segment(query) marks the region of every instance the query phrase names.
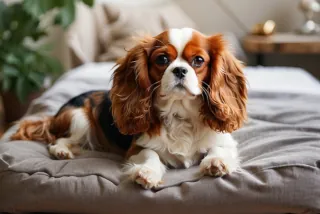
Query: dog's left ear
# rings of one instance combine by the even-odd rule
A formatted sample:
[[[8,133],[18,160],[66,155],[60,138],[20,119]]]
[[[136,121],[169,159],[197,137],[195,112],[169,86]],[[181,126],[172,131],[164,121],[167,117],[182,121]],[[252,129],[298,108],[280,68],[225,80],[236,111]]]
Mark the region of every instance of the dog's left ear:
[[[229,52],[226,42],[224,40],[222,35],[215,35],[208,38],[208,44],[210,56],[210,66],[209,70],[210,76],[208,85],[211,86],[207,88],[208,92],[207,101],[209,102],[204,102],[202,109],[206,123],[213,129],[220,132],[231,132],[239,128],[245,120],[247,115],[246,110],[247,93],[246,80],[242,69],[243,65]]]
[[[151,83],[149,78],[148,63],[148,57],[149,51],[152,47],[154,42],[154,38],[145,38],[130,50],[126,56],[118,61],[118,67],[115,71],[113,77],[113,85],[110,92],[110,96],[112,103],[112,112],[115,123],[122,134],[129,135],[137,134],[148,131],[149,128],[153,120],[151,89]]]

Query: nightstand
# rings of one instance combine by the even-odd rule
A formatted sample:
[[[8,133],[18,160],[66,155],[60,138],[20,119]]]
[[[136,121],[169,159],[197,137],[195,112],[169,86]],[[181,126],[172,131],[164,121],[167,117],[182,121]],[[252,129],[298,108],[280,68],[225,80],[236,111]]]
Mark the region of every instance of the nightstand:
[[[247,52],[256,55],[256,61],[258,65],[264,65],[264,58],[265,54],[277,53],[278,54],[320,54],[320,35],[302,35],[290,33],[277,33],[270,36],[265,36],[249,35],[244,38],[243,43],[244,48]]]

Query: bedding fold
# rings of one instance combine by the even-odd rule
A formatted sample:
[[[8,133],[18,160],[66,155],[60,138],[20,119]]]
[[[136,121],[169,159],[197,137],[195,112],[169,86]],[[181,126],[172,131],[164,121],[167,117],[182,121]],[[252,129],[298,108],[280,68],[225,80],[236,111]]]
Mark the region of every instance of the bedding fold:
[[[121,178],[122,158],[111,154],[89,151],[72,160],[54,160],[49,154],[45,145],[34,142],[20,141],[10,142],[8,138],[15,128],[10,129],[0,143],[0,211],[12,213],[21,212],[86,213],[137,213],[141,214],[158,213],[176,214],[199,213],[320,213],[320,95],[289,93],[280,93],[250,89],[248,108],[249,118],[244,127],[232,134],[239,143],[239,147],[242,169],[232,174],[221,178],[203,177],[199,174],[199,167],[195,166],[188,169],[169,170],[164,179],[165,183],[157,188],[149,191]],[[105,89],[109,87],[111,73],[104,70],[93,75],[89,72],[72,72],[61,78],[56,85],[33,103],[27,116],[38,117],[42,114],[54,114],[65,101],[71,97],[91,89]],[[64,90],[67,85],[70,90]]]

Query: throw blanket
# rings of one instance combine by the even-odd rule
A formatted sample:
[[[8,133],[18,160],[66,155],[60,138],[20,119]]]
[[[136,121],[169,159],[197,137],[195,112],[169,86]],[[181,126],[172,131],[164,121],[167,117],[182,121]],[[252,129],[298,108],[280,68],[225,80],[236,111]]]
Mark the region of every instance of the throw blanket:
[[[232,134],[238,140],[242,166],[242,170],[222,178],[202,177],[198,174],[199,168],[195,166],[189,169],[175,170],[169,170],[164,177],[165,183],[156,189],[149,191],[143,190],[138,186],[126,181],[121,181],[121,158],[110,154],[95,152],[88,152],[72,160],[54,160],[49,156],[46,146],[35,142],[8,142],[8,137],[15,128],[10,129],[0,143],[0,211],[13,212],[62,212],[85,213],[137,213],[141,214],[158,213],[176,214],[183,213],[285,213],[320,213],[320,96],[303,94],[262,92],[251,90],[249,94],[249,119],[245,126]],[[69,73],[39,99],[34,102],[29,112],[33,114],[37,113],[54,114],[63,103],[71,97],[84,91],[94,89],[106,89],[110,86],[109,82],[110,72],[106,71],[95,75],[90,72],[75,72]]]

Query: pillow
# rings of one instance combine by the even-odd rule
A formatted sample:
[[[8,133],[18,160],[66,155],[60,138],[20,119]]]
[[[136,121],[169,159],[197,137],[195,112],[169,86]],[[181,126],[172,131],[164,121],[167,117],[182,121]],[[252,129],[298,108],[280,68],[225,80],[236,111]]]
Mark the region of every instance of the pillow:
[[[99,61],[113,61],[125,55],[127,50],[131,48],[134,44],[132,37],[138,37],[145,34],[152,35],[156,35],[169,28],[177,27],[176,28],[188,27],[195,28],[195,24],[190,19],[176,4],[170,1],[168,2],[155,5],[139,6],[119,4],[105,4],[104,7],[108,25],[103,28],[101,37],[105,52],[99,57]]]
[[[74,22],[69,28],[67,34],[67,42],[69,47],[71,59],[71,66],[75,67],[85,63],[91,62],[95,62],[101,51],[101,48],[99,36],[101,35],[100,31],[106,23],[105,22],[104,12],[101,5],[95,5],[92,9],[82,3],[77,4],[76,17]],[[104,32],[108,29],[104,29]]]
[[[194,23],[181,9],[177,4],[168,0],[164,0],[159,2],[147,2],[143,4],[131,3],[127,2],[123,3],[119,2],[117,4],[113,3],[97,4],[92,10],[83,4],[78,4],[76,19],[72,26],[70,26],[67,36],[71,57],[71,66],[75,67],[88,62],[101,61],[114,61],[126,54],[126,50],[130,49],[134,45],[133,37],[147,34],[152,35],[156,35],[169,28],[176,28],[189,27],[197,29]],[[226,40],[229,41],[232,51],[240,61],[246,62],[247,58],[235,35],[231,33],[224,33]]]

